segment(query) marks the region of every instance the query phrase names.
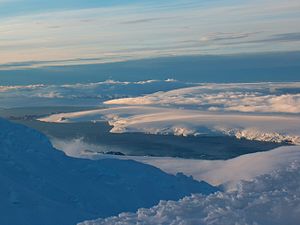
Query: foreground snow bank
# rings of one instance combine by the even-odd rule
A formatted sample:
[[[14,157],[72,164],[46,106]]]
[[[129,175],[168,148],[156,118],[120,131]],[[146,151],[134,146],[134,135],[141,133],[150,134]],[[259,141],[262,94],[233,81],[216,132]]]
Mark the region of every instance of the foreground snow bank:
[[[156,204],[162,199],[176,200],[192,193],[201,193],[208,194],[213,192],[217,189],[204,182],[198,182],[181,174],[175,176],[167,174],[154,167],[130,160],[105,159],[96,161],[71,158],[53,148],[45,136],[34,130],[21,125],[14,124],[0,118],[0,178],[1,182],[0,189],[0,224],[21,225],[33,225],[74,224],[80,221],[94,218],[112,216],[125,211],[133,212],[142,207],[150,207]]]
[[[98,149],[99,152],[103,146],[93,145],[85,142],[81,139],[76,139],[74,140],[62,141],[54,140],[53,143],[57,148],[63,151],[70,156],[80,158],[87,158],[96,160],[106,158],[114,158],[126,160],[133,160],[154,166],[168,173],[176,175],[178,173],[183,173],[199,181],[203,180],[215,186],[221,185],[228,190],[236,189],[236,184],[241,180],[251,180],[258,176],[270,173],[275,170],[284,169],[296,160],[300,161],[300,146],[286,146],[267,151],[242,155],[233,159],[223,160],[210,160],[188,159],[168,157],[127,156],[120,156],[103,154],[91,151],[84,151],[84,149]],[[110,151],[116,151],[112,146]]]
[[[251,224],[270,225],[268,224],[279,225],[285,224],[294,225],[299,224],[300,218],[300,173],[299,175],[300,165],[299,161],[295,161],[285,168],[275,171],[268,175],[259,176],[251,182],[241,181],[239,187],[236,191],[222,193],[220,192],[207,196],[199,195],[193,195],[190,197],[186,197],[178,201],[162,201],[156,206],[149,209],[141,208],[135,213],[123,213],[116,217],[83,222],[77,225],[100,225],[104,224],[109,225],[151,224],[155,225],[158,224],[195,224],[199,225],[204,224]]]
[[[236,189],[236,184],[241,180],[251,180],[258,176],[270,173],[275,170],[283,169],[290,165],[293,161],[297,160],[300,161],[300,146],[289,146],[287,147],[280,147],[273,150],[248,154],[227,160],[205,160],[183,159],[174,158],[154,157],[127,157],[137,161],[152,165],[159,168],[168,173],[174,174],[181,172],[187,175],[193,176],[194,179],[200,180],[204,180],[209,183],[215,185],[221,185],[228,190]]]

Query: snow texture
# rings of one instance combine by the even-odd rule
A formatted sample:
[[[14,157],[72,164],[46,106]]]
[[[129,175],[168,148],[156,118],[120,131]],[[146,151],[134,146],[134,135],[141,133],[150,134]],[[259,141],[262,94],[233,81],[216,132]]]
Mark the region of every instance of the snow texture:
[[[158,203],[160,199],[171,200],[176,200],[192,193],[199,193],[208,194],[218,190],[205,182],[199,182],[180,174],[176,176],[167,174],[154,167],[129,160],[105,159],[95,161],[91,160],[70,158],[63,153],[54,149],[46,137],[35,130],[0,119],[0,177],[1,181],[0,190],[0,224],[19,225],[32,225],[75,224],[80,221],[96,218],[116,215],[124,211],[135,211],[141,207],[150,207]]]
[[[188,159],[168,157],[129,156],[124,156],[108,155],[90,151],[84,151],[84,149],[98,149],[100,152],[108,146],[92,145],[83,141],[82,139],[75,139],[73,140],[54,140],[54,145],[59,149],[63,151],[70,156],[80,158],[87,158],[96,160],[106,158],[114,158],[126,160],[133,160],[154,166],[170,174],[184,173],[186,175],[190,176],[199,181],[204,180],[209,183],[216,186],[221,185],[227,190],[233,190],[237,188],[236,184],[241,180],[245,180],[249,181],[260,175],[271,173],[273,170],[277,170],[285,168],[296,160],[300,162],[300,146],[290,146],[280,147],[269,151],[259,152],[244,155],[228,160],[210,160]],[[109,150],[114,151],[111,147]]]
[[[139,209],[136,213],[122,213],[115,217],[83,222],[77,225],[129,225],[133,224],[150,225],[164,224],[199,225],[228,225],[235,224],[244,225],[248,224],[267,225],[280,225],[284,224],[295,225],[299,224],[300,218],[300,177],[299,175],[300,165],[299,161],[295,161],[288,166],[280,170],[274,171],[267,175],[260,176],[251,181],[241,181],[238,186],[237,190],[229,192],[220,192],[207,196],[197,194],[182,199],[178,201],[161,201],[158,205],[148,209],[144,208]]]

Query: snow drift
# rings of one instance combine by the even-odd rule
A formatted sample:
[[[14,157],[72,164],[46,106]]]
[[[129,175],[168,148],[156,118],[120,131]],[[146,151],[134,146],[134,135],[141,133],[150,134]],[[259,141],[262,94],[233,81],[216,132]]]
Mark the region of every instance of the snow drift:
[[[299,224],[300,216],[300,189],[299,185],[300,181],[299,171],[300,167],[300,161],[291,163],[288,167],[275,171],[268,175],[259,176],[251,182],[241,181],[237,191],[223,193],[219,192],[208,196],[198,195],[193,195],[190,197],[186,197],[178,201],[161,201],[158,205],[148,209],[142,208],[135,213],[123,213],[118,216],[79,223],[78,225],[114,225],[118,224],[126,225],[141,224],[154,225],[158,224],[207,225],[232,224],[239,224],[280,225],[284,224],[295,225]]]
[[[167,173],[176,175],[178,173],[182,173],[199,181],[203,180],[215,186],[221,185],[224,190],[235,190],[237,187],[237,183],[242,180],[250,181],[254,179],[255,177],[270,173],[275,170],[281,170],[287,167],[296,160],[296,161],[300,161],[300,146],[283,146],[267,151],[246,154],[233,158],[225,160],[214,160],[190,159],[171,157],[136,156],[123,156],[103,154],[101,153],[101,149],[105,149],[115,151],[113,147],[108,148],[100,145],[93,145],[86,142],[82,139],[76,139],[67,141],[59,140],[52,140],[57,149],[64,151],[68,156],[79,158],[86,158],[96,160],[107,158],[112,158],[126,160],[134,160],[142,163],[151,165],[160,169]],[[84,151],[81,149],[93,149],[92,151],[88,151]],[[95,148],[99,151],[93,151]]]

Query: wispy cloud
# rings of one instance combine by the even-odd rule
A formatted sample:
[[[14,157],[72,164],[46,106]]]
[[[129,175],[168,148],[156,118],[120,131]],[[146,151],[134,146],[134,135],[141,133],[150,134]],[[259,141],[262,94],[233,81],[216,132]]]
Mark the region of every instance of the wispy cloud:
[[[261,43],[278,42],[300,42],[300,32],[296,32],[292,33],[283,33],[271,35],[270,36],[263,39],[253,40],[246,41],[244,42],[239,42],[242,43]]]
[[[278,0],[272,1],[255,1],[239,3],[212,1],[186,1],[179,0],[173,1],[149,3],[131,2],[127,4],[91,7],[83,2],[76,8],[64,10],[55,8],[51,11],[33,11],[24,15],[12,16],[7,15],[0,20],[0,64],[8,64],[29,61],[36,61],[49,62],[56,61],[77,64],[79,59],[97,58],[107,62],[162,56],[196,54],[225,54],[273,51],[284,51],[299,50],[300,46],[296,42],[299,38],[299,34],[295,32],[298,28],[300,17],[298,13],[300,8],[299,1],[290,0],[283,2]],[[43,66],[46,64],[41,62],[39,66]]]
[[[158,17],[156,18],[146,18],[142,19],[132,20],[121,22],[121,24],[131,24],[146,23],[156,21],[165,20],[163,19],[168,19],[170,18]]]
[[[141,95],[158,91],[159,90],[168,90],[176,88],[191,86],[191,84],[184,83],[171,79],[165,80],[153,80],[129,81],[123,81],[107,80],[102,82],[90,83],[65,84],[61,85],[47,85],[43,84],[29,85],[20,85],[0,86],[0,103],[1,107],[31,106],[50,105],[54,103],[57,105],[80,105],[97,106],[101,105],[103,101],[110,99]]]
[[[119,99],[110,100],[104,103],[110,105],[156,105],[173,106],[189,108],[204,109],[210,111],[227,111],[250,112],[261,112],[300,113],[300,83],[294,82],[296,83],[266,83],[244,84],[209,84],[164,92],[160,92],[140,97]]]
[[[230,40],[243,39],[248,38],[255,35],[256,34],[260,33],[258,32],[244,32],[230,33],[226,33],[219,32],[215,33],[209,34],[200,38],[200,41],[223,41]]]

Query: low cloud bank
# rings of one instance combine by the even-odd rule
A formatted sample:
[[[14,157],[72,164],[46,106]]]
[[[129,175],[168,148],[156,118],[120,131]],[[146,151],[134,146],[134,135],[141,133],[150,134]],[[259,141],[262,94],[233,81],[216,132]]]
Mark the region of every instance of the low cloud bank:
[[[294,82],[296,83],[268,83],[246,84],[204,84],[199,86],[180,89],[163,92],[159,92],[144,96],[141,97],[117,99],[106,101],[105,104],[110,105],[158,105],[191,108],[199,108],[211,111],[234,111],[241,112],[288,113],[300,113],[300,83]]]
[[[123,81],[107,80],[102,82],[92,83],[65,84],[63,85],[47,85],[43,84],[31,85],[0,86],[0,105],[4,107],[40,106],[59,105],[78,105],[80,106],[101,105],[103,101],[119,98],[130,97],[135,97],[140,95],[149,94],[161,90],[167,91],[176,88],[192,86],[192,84],[177,81],[173,79],[169,79],[165,80],[145,80],[128,82],[130,81]]]

